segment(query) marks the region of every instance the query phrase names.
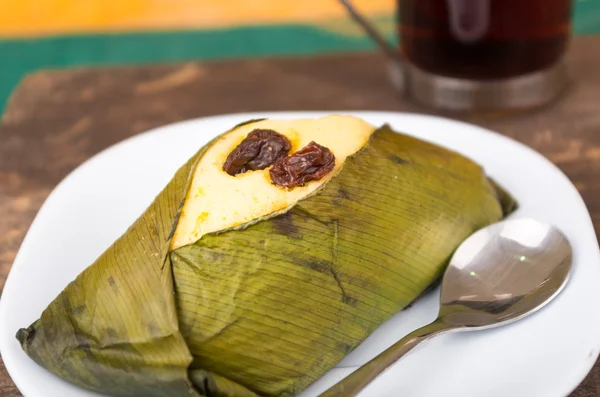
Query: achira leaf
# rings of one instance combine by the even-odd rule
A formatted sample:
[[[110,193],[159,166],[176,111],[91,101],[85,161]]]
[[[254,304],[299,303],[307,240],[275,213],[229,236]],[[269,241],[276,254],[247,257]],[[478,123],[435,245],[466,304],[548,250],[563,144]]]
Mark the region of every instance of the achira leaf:
[[[194,244],[182,247],[171,253],[176,286],[176,297],[182,332],[194,357],[192,368],[210,369],[264,396],[293,396],[323,375],[386,320],[409,304],[440,276],[452,252],[472,232],[502,218],[504,214],[498,192],[487,181],[481,168],[464,157],[422,141],[395,133],[385,126],[373,134],[369,145],[346,162],[342,171],[317,194],[302,201],[285,214],[254,224],[243,230],[205,236]]]
[[[194,169],[212,142],[203,148],[183,166],[145,212],[98,260],[78,276],[46,309],[39,320],[16,335],[29,356],[48,370],[82,387],[117,396],[156,397],[284,397],[296,395],[341,360],[383,322],[412,302],[438,278],[455,248],[473,231],[500,219],[515,208],[515,201],[473,162],[451,151],[392,131],[386,125],[373,134],[367,146],[347,160],[340,172],[319,191],[277,216],[237,228],[205,235],[199,241],[171,251],[171,239],[189,190]]]
[[[192,357],[180,332],[173,299],[173,279],[168,257],[169,236],[174,226],[188,182],[190,173],[198,155],[178,171],[173,179],[141,217],[93,264],[78,276],[50,305],[36,322],[27,329],[19,331],[17,336],[27,354],[39,364],[67,380],[83,387],[119,396],[176,397],[185,396],[199,396],[188,381],[187,370]]]
[[[192,357],[179,329],[178,316],[174,302],[173,277],[169,255],[170,243],[196,164],[213,142],[204,147],[180,168],[169,183],[130,228],[90,266],[68,285],[31,326],[18,332],[17,337],[25,352],[40,365],[59,376],[82,387],[118,396],[161,397],[202,396],[193,386],[188,377],[188,370]]]

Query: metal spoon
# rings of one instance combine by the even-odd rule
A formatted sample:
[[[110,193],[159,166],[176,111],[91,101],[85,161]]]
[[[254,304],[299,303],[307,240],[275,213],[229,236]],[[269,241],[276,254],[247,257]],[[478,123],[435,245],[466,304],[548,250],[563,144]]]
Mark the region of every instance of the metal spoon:
[[[544,224],[532,219],[519,219],[500,222],[479,230],[464,241],[456,251],[450,261],[442,280],[439,316],[435,321],[409,334],[351,374],[323,393],[319,397],[354,397],[373,380],[421,342],[432,337],[448,331],[484,329],[502,325],[522,318],[538,310],[558,295],[565,285],[569,276],[572,264],[572,249],[567,239],[556,227]]]

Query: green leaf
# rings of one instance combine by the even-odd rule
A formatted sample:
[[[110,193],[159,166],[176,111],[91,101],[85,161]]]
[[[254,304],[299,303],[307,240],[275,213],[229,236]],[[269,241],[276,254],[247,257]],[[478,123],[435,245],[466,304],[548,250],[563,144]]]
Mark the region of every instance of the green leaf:
[[[179,248],[171,254],[176,286],[176,298],[182,333],[194,357],[192,368],[208,370],[225,377],[263,396],[293,396],[318,379],[358,345],[381,324],[408,305],[439,277],[455,248],[475,230],[501,219],[504,214],[495,190],[478,165],[455,153],[410,137],[396,134],[386,127],[374,133],[368,146],[346,162],[342,171],[317,194],[300,202],[287,213],[255,224],[243,230],[205,236],[194,244]]]
[[[40,365],[59,376],[82,387],[118,396],[161,397],[200,396],[188,378],[188,370],[192,357],[181,334],[174,300],[173,277],[169,256],[170,242],[197,163],[214,140],[199,151],[180,168],[169,183],[130,228],[91,265],[66,287],[31,326],[18,332],[17,337],[26,353]]]
[[[225,397],[294,396],[322,376],[385,321],[416,299],[439,277],[453,251],[472,232],[503,217],[514,208],[514,200],[498,186],[488,180],[480,166],[455,153],[417,139],[394,133],[386,126],[375,132],[366,148],[347,160],[342,170],[319,193],[304,200],[284,214],[249,225],[244,230],[232,230],[205,236],[197,242],[169,253],[170,242],[197,163],[211,143],[199,151],[179,171],[140,218],[120,238],[58,296],[29,328],[20,330],[17,336],[27,354],[42,366],[76,385],[116,396],[159,397]]]

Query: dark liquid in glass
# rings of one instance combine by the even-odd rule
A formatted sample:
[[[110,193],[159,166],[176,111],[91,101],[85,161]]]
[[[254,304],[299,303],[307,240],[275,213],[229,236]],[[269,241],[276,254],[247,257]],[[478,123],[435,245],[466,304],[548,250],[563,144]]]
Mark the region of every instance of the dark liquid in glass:
[[[459,78],[486,80],[513,77],[549,68],[560,59],[565,49],[570,34],[571,0],[398,0],[400,38],[402,51],[410,62],[420,68],[437,75]]]

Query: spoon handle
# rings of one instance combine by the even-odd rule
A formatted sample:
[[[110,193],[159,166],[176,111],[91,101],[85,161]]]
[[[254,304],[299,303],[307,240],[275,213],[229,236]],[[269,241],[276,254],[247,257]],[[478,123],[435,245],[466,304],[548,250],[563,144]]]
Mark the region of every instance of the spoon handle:
[[[371,382],[421,342],[453,328],[438,318],[433,322],[412,332],[381,353],[377,356],[323,393],[318,397],[354,397]]]

